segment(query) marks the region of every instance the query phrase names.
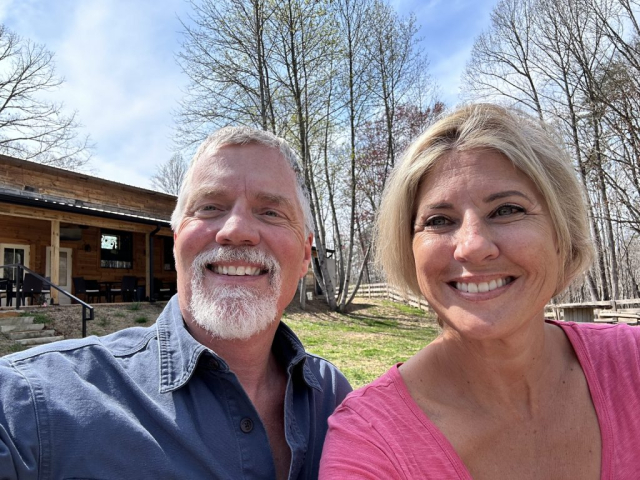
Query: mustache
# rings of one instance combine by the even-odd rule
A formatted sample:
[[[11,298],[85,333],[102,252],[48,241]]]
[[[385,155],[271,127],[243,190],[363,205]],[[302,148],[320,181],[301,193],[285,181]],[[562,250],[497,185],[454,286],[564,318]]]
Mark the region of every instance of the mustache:
[[[272,255],[252,247],[240,246],[221,246],[201,252],[193,259],[192,266],[195,272],[201,272],[207,265],[222,262],[239,261],[259,265],[261,269],[266,270],[273,274],[280,272],[280,265],[276,259]]]

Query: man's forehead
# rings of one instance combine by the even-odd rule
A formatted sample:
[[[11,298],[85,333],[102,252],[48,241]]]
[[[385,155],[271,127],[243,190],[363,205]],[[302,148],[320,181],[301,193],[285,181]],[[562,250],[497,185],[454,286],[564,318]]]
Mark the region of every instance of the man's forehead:
[[[193,171],[199,175],[214,175],[220,172],[226,172],[233,169],[238,163],[255,165],[255,168],[268,167],[269,169],[278,168],[288,171],[295,177],[295,173],[291,165],[287,160],[279,149],[266,145],[255,143],[250,143],[246,144],[232,144],[224,145],[204,154],[198,159]]]

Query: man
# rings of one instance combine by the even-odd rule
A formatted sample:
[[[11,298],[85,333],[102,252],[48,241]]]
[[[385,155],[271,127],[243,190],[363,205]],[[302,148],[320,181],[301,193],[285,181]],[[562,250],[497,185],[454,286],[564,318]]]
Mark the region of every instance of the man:
[[[210,136],[198,150],[187,174],[172,217],[179,293],[171,299],[153,327],[127,329],[105,337],[65,341],[0,358],[0,478],[39,479],[81,478],[228,479],[316,478],[328,417],[351,388],[335,366],[318,357],[306,354],[298,339],[279,319],[293,297],[298,280],[306,273],[311,256],[312,222],[301,172],[294,153],[284,141],[268,133],[244,128],[225,128]]]

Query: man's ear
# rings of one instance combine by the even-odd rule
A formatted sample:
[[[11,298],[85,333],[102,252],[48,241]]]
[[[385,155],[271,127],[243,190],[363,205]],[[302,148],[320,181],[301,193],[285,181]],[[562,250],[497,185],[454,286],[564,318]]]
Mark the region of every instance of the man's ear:
[[[312,246],[313,240],[313,234],[310,233],[305,241],[304,246],[304,254],[302,267],[299,279],[300,278],[303,278],[306,274],[308,270],[311,259]]]

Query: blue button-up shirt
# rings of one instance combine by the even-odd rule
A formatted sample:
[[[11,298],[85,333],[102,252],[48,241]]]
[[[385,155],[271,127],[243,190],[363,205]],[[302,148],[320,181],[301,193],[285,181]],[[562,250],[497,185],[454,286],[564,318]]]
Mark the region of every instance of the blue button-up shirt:
[[[0,479],[173,479],[274,479],[275,470],[266,430],[249,398],[223,358],[196,341],[185,328],[176,295],[167,305],[154,326],[146,328],[130,328],[105,337],[63,341],[0,358]],[[305,352],[301,343],[289,328],[281,323],[274,339],[273,350],[286,369],[288,376],[285,400],[285,434],[292,453],[289,479],[316,479],[328,417],[351,389],[345,378],[330,362]]]

